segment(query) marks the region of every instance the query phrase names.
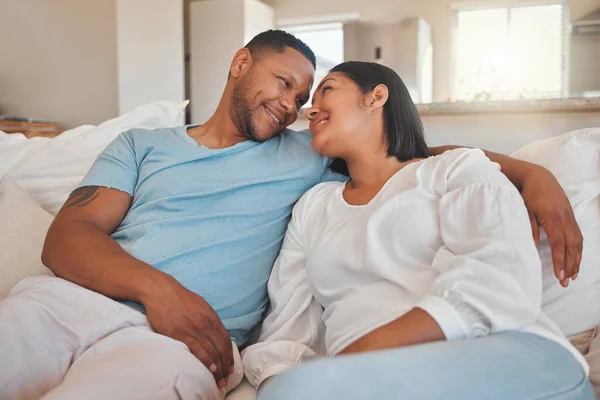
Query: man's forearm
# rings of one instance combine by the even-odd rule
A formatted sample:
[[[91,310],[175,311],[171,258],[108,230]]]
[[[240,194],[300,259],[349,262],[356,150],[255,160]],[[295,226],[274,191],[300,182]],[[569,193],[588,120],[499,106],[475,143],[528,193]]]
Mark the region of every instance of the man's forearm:
[[[484,150],[482,149],[488,158],[492,161],[499,164],[503,173],[519,190],[522,189],[524,180],[526,176],[540,168],[540,167],[535,164],[515,159],[509,156]],[[467,147],[465,146],[459,146],[449,145],[447,146],[430,147],[429,150],[431,155],[438,155],[448,150]]]
[[[92,224],[78,220],[60,220],[56,219],[48,232],[42,256],[42,262],[58,276],[112,298],[134,301],[142,303],[162,286],[168,283],[175,283],[174,279],[130,255],[117,243],[107,235]]]

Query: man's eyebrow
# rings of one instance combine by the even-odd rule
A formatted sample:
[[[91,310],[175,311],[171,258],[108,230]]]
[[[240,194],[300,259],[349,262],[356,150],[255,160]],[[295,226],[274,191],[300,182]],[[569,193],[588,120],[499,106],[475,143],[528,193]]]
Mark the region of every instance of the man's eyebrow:
[[[294,74],[291,73],[287,71],[281,71],[277,73],[283,75],[288,79],[296,86],[298,86],[298,81],[294,75]]]

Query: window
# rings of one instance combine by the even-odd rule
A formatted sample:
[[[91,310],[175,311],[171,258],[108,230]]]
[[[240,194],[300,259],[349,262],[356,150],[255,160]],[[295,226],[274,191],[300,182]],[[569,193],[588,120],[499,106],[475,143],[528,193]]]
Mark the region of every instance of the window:
[[[563,7],[559,4],[472,10],[458,10],[455,14],[455,73],[454,92],[457,100],[497,100],[551,98],[561,97],[563,82]]]
[[[344,61],[344,57],[343,50],[344,46],[343,37],[343,23],[328,23],[324,24],[301,25],[281,28],[297,37],[309,46],[315,52],[317,67],[315,73],[315,81],[311,93],[311,100],[316,87],[321,79],[325,77],[331,68]]]

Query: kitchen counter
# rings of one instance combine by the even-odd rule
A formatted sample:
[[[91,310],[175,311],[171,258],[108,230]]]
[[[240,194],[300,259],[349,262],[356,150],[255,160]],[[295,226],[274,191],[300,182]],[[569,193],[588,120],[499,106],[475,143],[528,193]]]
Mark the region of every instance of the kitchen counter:
[[[421,116],[448,115],[502,113],[535,113],[558,112],[600,112],[600,98],[566,98],[562,99],[519,100],[503,101],[454,102],[422,104],[417,104],[418,111]]]

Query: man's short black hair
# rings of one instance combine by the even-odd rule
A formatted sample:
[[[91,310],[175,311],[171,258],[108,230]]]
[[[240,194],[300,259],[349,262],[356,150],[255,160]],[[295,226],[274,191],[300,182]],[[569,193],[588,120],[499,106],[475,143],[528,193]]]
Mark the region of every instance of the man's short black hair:
[[[245,47],[249,50],[251,54],[258,54],[263,51],[274,51],[278,53],[284,52],[287,47],[291,48],[301,53],[305,58],[311,62],[312,66],[316,69],[316,58],[312,50],[303,42],[290,33],[280,30],[269,30],[259,34],[249,41]]]

